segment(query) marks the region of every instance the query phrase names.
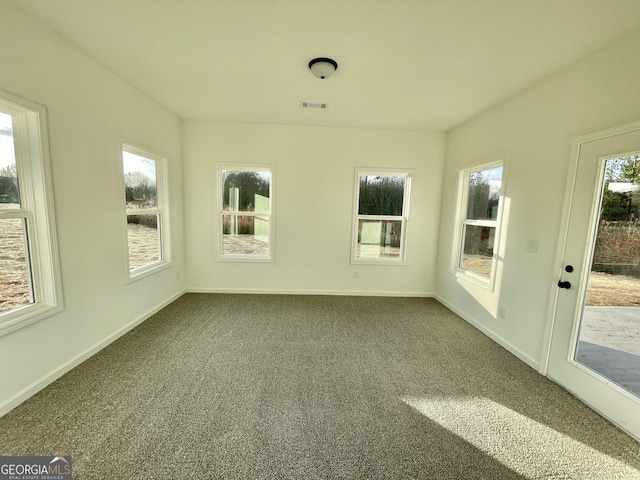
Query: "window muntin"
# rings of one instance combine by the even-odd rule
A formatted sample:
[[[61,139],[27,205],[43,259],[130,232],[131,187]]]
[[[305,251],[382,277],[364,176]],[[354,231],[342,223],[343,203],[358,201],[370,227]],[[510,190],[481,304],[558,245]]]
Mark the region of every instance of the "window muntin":
[[[406,172],[384,171],[369,171],[356,169],[356,209],[355,214],[354,237],[352,245],[352,263],[404,263],[408,212],[408,204],[410,185],[410,175]]]
[[[496,262],[496,253],[499,236],[499,220],[501,208],[503,180],[503,163],[498,163],[464,171],[462,175],[463,203],[462,216],[460,227],[460,246],[457,256],[456,268],[461,273],[468,274],[484,283],[491,284],[494,274]]]
[[[45,108],[4,92],[0,92],[0,335],[7,333],[46,317],[62,309],[62,300],[50,178],[46,134],[46,115]]]
[[[221,260],[242,260],[265,261],[272,260],[273,238],[273,201],[272,196],[273,172],[271,167],[262,166],[258,167],[232,165],[228,166],[218,166],[218,183],[219,187],[218,212],[218,253],[217,258]]]
[[[124,190],[126,206],[127,246],[127,256],[129,279],[135,278],[168,265],[167,237],[165,233],[166,215],[166,200],[163,188],[163,170],[164,158],[158,156],[129,145],[123,145],[123,157]]]

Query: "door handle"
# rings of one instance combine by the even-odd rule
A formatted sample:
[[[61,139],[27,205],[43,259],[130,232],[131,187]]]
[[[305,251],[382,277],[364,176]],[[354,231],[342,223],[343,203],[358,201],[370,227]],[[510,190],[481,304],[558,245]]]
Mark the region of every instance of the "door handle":
[[[558,283],[558,287],[562,289],[570,289],[571,287],[571,283],[568,281],[564,281],[560,280]]]

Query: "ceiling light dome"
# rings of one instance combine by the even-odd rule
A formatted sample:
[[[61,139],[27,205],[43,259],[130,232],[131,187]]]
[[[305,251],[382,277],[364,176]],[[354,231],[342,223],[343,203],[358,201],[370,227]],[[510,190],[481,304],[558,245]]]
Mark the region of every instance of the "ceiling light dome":
[[[324,57],[320,57],[314,59],[309,62],[309,67],[314,76],[320,79],[325,79],[330,77],[337,70],[338,66],[337,62],[332,59]]]

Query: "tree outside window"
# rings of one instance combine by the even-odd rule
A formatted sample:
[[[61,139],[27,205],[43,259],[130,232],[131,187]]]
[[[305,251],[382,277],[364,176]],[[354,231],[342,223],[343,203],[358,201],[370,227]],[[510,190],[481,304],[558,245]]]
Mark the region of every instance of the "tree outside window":
[[[408,172],[384,171],[369,171],[361,169],[356,169],[356,208],[354,218],[354,235],[352,249],[352,263],[404,263],[410,186],[410,176]]]
[[[271,261],[273,257],[273,201],[272,197],[273,179],[273,168],[265,166],[254,167],[241,165],[218,166],[218,183],[219,189],[218,208],[219,230],[217,252],[217,259],[222,260],[251,261]]]

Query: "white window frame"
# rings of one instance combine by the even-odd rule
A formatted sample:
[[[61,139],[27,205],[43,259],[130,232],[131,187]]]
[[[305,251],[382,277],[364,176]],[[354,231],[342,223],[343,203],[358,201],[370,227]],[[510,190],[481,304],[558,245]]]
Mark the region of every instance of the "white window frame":
[[[148,149],[138,146],[131,142],[123,142],[121,150],[122,183],[122,198],[124,214],[124,232],[126,284],[139,280],[171,266],[171,256],[169,226],[169,208],[167,172],[167,158]],[[133,209],[128,209],[124,187],[124,151],[133,154],[155,161],[156,173],[156,189],[157,201],[155,208]],[[130,265],[130,257],[128,233],[128,215],[158,215],[159,260],[154,261],[132,269]]]
[[[217,212],[215,225],[216,247],[216,253],[215,260],[226,262],[246,262],[269,263],[275,262],[275,212],[274,208],[275,202],[275,165],[271,164],[220,163],[216,165],[216,208]],[[247,212],[224,210],[223,171],[250,171],[257,172],[261,171],[270,173],[269,194],[269,212]],[[269,227],[268,232],[268,255],[246,254],[223,254],[223,216],[231,214],[239,216],[256,217],[262,217],[267,219]]]
[[[388,265],[407,265],[406,254],[407,236],[409,221],[410,200],[413,169],[404,169],[356,167],[354,178],[353,222],[352,229],[351,254],[351,264]],[[393,215],[363,215],[359,214],[360,181],[360,176],[386,176],[405,177],[404,191],[403,196],[403,210],[402,215],[397,216]],[[400,258],[388,258],[356,257],[358,249],[358,230],[360,220],[389,221],[401,221]]]
[[[452,261],[451,269],[455,274],[491,291],[495,290],[495,284],[498,254],[502,238],[502,224],[506,171],[506,161],[501,159],[460,170],[459,177],[459,190],[456,229],[454,240],[456,244]],[[472,174],[492,169],[502,167],[502,172],[496,219],[492,220],[481,219],[477,220],[467,218],[468,214],[468,202],[470,178]],[[462,259],[464,251],[464,247],[466,226],[490,227],[495,229],[490,277],[462,268]]]
[[[0,209],[0,218],[17,218],[26,221],[27,237],[25,248],[27,252],[27,267],[30,278],[30,284],[33,303],[4,312],[0,316],[0,336],[11,332],[60,312],[63,308],[62,288],[54,211],[53,193],[48,145],[46,111],[45,107],[0,90],[0,110],[12,115],[15,152],[19,179],[20,209]]]

